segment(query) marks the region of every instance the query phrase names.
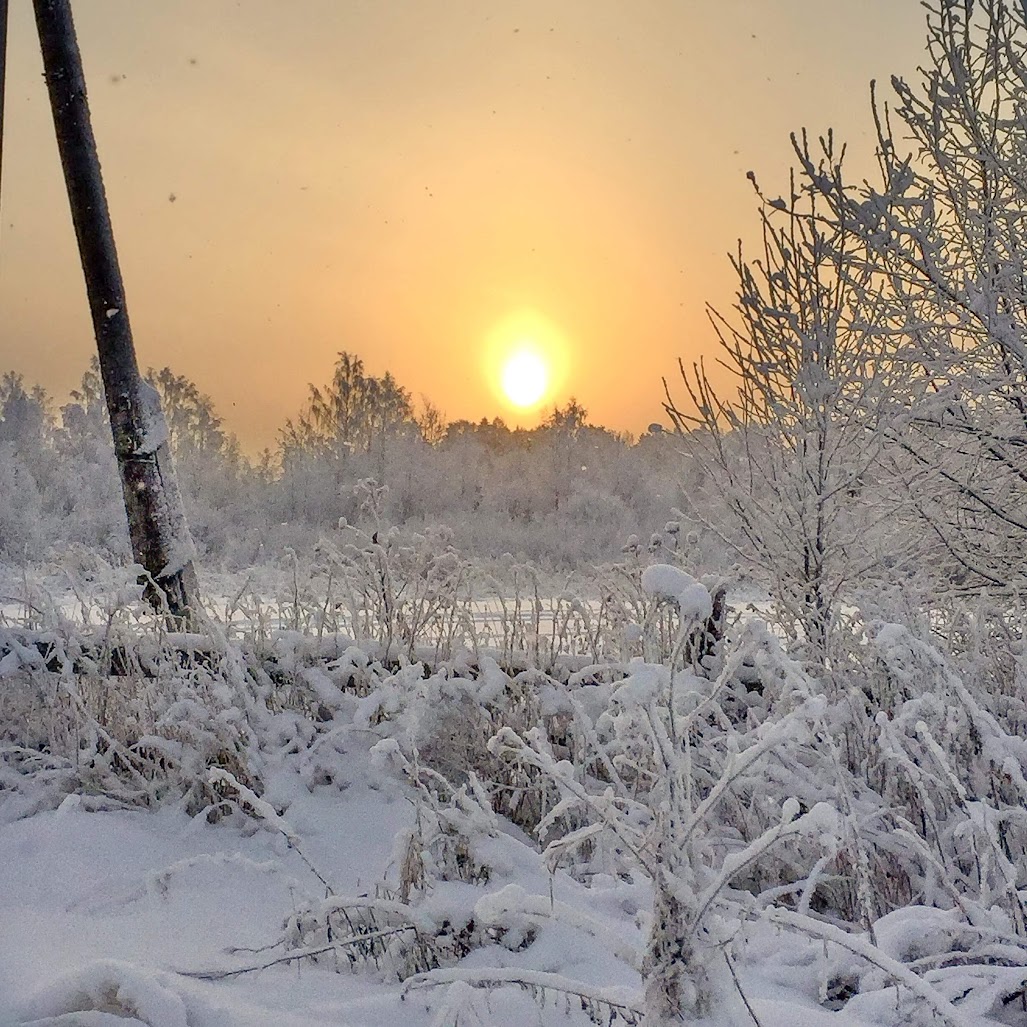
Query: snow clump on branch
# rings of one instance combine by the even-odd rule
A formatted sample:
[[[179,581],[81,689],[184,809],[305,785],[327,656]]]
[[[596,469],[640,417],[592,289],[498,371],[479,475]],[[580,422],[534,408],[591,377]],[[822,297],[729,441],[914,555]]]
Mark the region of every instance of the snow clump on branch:
[[[682,621],[693,620],[700,622],[706,621],[712,616],[713,606],[709,590],[692,576],[678,568],[665,564],[655,564],[646,568],[642,576],[642,589],[649,595],[674,601],[678,607]]]

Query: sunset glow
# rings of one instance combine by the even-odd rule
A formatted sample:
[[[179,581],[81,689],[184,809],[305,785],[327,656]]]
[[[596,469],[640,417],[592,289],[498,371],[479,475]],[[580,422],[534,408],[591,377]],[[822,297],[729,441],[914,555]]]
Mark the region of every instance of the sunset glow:
[[[561,403],[572,381],[575,358],[575,347],[557,324],[540,311],[528,307],[512,311],[498,320],[486,334],[482,351],[482,372],[495,396],[515,424],[534,426],[543,407]]]
[[[279,429],[325,381],[340,348],[361,355],[373,375],[389,372],[416,396],[426,395],[452,419],[502,418],[532,428],[546,408],[578,396],[596,423],[637,433],[662,414],[662,378],[718,350],[704,307],[730,308],[734,285],[727,249],[756,224],[749,168],[772,190],[786,182],[791,130],[832,125],[847,139],[864,127],[869,78],[913,72],[920,45],[920,6],[887,0],[691,5],[659,0],[639,8],[606,0],[520,5],[453,3],[438,7],[330,2],[213,4],[173,0],[154,5],[92,0],[74,6],[92,112],[141,365],[170,366],[196,382],[249,453],[276,447]],[[0,365],[46,387],[60,406],[89,363],[92,336],[30,4],[11,4],[3,161]],[[522,340],[533,342],[549,376],[537,406],[516,404],[502,384],[505,363]],[[839,55],[837,38],[854,42]]]
[[[524,348],[513,353],[503,366],[501,382],[504,394],[513,405],[520,408],[531,408],[538,404],[545,394],[549,378],[547,367],[541,357],[530,349]]]

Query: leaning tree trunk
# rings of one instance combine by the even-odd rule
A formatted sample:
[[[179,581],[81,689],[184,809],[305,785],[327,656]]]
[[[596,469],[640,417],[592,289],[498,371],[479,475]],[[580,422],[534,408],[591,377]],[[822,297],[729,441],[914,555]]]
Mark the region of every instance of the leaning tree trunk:
[[[3,130],[4,121],[5,99],[6,65],[8,13],[8,0],[0,0],[0,182],[2,182]]]
[[[172,467],[166,427],[157,394],[140,376],[133,343],[120,270],[88,106],[84,76],[69,0],[33,0],[34,8],[58,144],[85,279],[134,557],[148,575],[147,596],[161,610],[165,609],[178,622],[191,620],[199,611],[192,543]]]

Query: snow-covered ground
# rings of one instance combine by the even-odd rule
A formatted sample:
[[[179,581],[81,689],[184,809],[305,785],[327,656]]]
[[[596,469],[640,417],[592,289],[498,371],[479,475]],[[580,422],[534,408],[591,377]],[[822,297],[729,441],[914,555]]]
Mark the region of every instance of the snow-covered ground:
[[[234,819],[213,825],[178,808],[90,812],[91,796],[70,796],[57,808],[3,824],[0,834],[0,1023],[90,1027],[315,1027],[445,1027],[449,1025],[568,1027],[593,1023],[576,999],[498,983],[485,990],[459,982],[422,988],[403,986],[388,960],[350,970],[341,954],[328,961],[297,960],[217,980],[195,977],[272,962],[283,950],[269,947],[281,937],[285,921],[303,905],[325,898],[324,877],[335,895],[374,896],[376,884],[396,879],[397,841],[412,827],[415,799],[404,783],[374,764],[360,747],[346,757],[348,779],[313,791],[284,763],[271,775],[265,797],[282,813],[294,843],[267,821]],[[492,873],[487,885],[448,882],[423,902],[425,912],[477,903],[484,912],[497,894],[514,895],[521,907],[538,906],[540,928],[525,948],[496,945],[476,949],[455,966],[471,980],[484,968],[554,974],[628,1004],[637,1003],[639,978],[626,961],[641,943],[650,893],[645,882],[595,879],[588,889],[560,872],[550,875],[527,837],[507,824],[488,845]],[[820,1003],[829,956],[837,966],[837,953],[767,923],[753,922],[734,946],[740,985],[760,1027],[849,1027],[929,1021],[906,1018],[924,1008],[916,999],[889,986],[855,1000],[865,1012],[833,1011]],[[754,1022],[739,1000],[716,1013],[711,1022],[726,1027]],[[914,909],[907,920],[913,932],[923,932]],[[991,1023],[966,1014],[962,1025]]]
[[[179,810],[87,812],[88,801],[72,795],[57,809],[3,825],[0,836],[0,1023],[172,1027],[313,1027],[400,1027],[452,1023],[501,1025],[590,1023],[586,1016],[553,998],[543,1007],[518,986],[482,991],[448,987],[406,991],[387,968],[355,971],[300,961],[213,982],[188,975],[252,965],[276,954],[253,952],[275,941],[298,902],[323,896],[323,887],[280,833],[191,819]],[[627,946],[640,940],[639,920],[646,903],[645,887],[613,883],[588,890],[559,873],[551,877],[515,828],[495,842],[498,874],[543,900],[565,904],[609,926],[610,936],[595,940],[556,916],[523,952],[477,950],[460,965],[467,969],[498,964],[559,974],[592,987],[618,986],[630,997],[638,988],[637,976],[609,951],[614,939]],[[280,771],[269,793],[301,839],[303,853],[339,894],[366,895],[391,872],[395,837],[410,825],[414,808],[400,783],[361,774],[354,763],[354,780],[341,792],[310,793],[294,775]],[[854,1027],[862,1021],[817,1007],[816,944],[752,941],[753,966],[743,969],[744,986],[763,1027],[817,1026]]]
[[[1027,1026],[1023,890],[1017,868],[1027,757],[1018,709],[967,676],[972,692],[940,653],[895,624],[858,634],[864,690],[828,696],[757,620],[743,618],[711,675],[678,658],[712,603],[706,588],[675,567],[655,566],[642,577],[643,600],[674,603],[683,627],[659,662],[614,661],[561,676],[477,654],[422,665],[335,637],[330,654],[299,632],[267,632],[261,650],[242,653],[211,636],[219,659],[194,662],[159,627],[120,584],[96,605],[117,611],[110,644],[149,646],[139,664],[105,671],[92,619],[85,634],[51,606],[47,658],[8,631],[0,677],[0,1027],[242,1027],[248,1025],[392,1027],[640,1025],[651,997],[654,908],[675,894],[682,913],[664,934],[699,954],[686,966],[713,1002],[707,1027]],[[656,647],[661,624],[644,613],[637,631]],[[695,797],[671,786],[685,779],[699,788]],[[668,726],[682,733],[673,745],[659,741]]]

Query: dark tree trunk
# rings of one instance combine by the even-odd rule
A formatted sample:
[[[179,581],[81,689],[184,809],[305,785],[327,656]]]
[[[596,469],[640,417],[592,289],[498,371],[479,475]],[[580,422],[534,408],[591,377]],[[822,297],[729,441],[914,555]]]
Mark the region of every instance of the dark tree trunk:
[[[166,608],[175,620],[191,619],[199,610],[192,546],[172,466],[165,425],[157,394],[140,376],[133,343],[120,270],[88,106],[84,76],[69,0],[33,0],[56,135],[85,279],[134,557],[149,576],[148,597],[160,609]]]
[[[2,182],[2,161],[3,151],[5,96],[6,64],[8,15],[8,0],[0,0],[0,182]]]

